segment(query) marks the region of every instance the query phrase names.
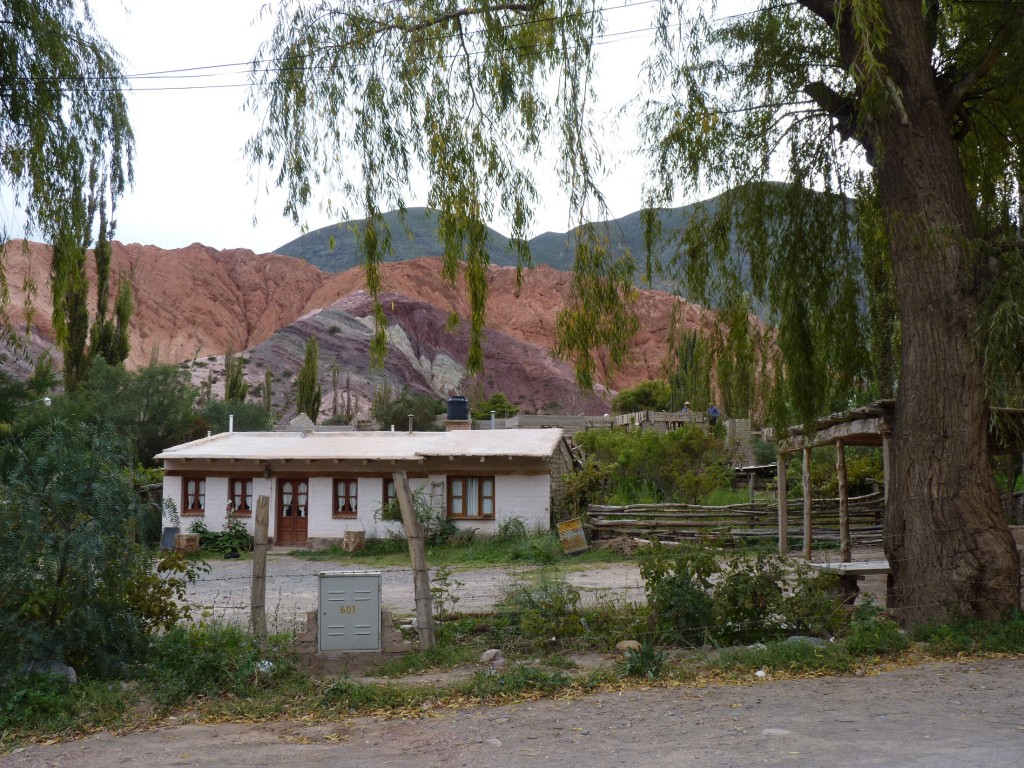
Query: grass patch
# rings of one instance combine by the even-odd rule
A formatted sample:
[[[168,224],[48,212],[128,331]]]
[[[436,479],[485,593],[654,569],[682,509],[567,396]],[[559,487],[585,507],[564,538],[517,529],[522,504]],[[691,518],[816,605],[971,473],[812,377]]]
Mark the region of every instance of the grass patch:
[[[953,656],[963,654],[1005,653],[1020,654],[1024,653],[1024,613],[1015,610],[1004,622],[990,622],[973,619],[964,619],[948,624],[932,624],[919,627],[913,632],[913,639],[924,644],[928,651],[934,654]]]
[[[77,685],[72,685],[64,678],[52,675],[26,674],[0,680],[0,755],[18,740],[39,735],[70,736],[89,732],[99,727],[119,725],[130,705],[129,695],[120,685],[82,678]]]
[[[770,674],[796,674],[812,672],[827,672],[833,674],[846,674],[855,667],[855,659],[844,647],[833,644],[820,646],[807,642],[776,641],[767,644],[763,647],[742,647],[723,649],[708,665],[711,669],[734,675],[738,674],[745,675],[761,669]]]
[[[431,670],[446,669],[465,664],[479,661],[481,651],[480,647],[465,644],[449,645],[438,644],[429,650],[397,655],[381,664],[374,670],[375,674],[385,677],[399,677]]]
[[[511,564],[544,565],[559,563],[570,563],[577,565],[621,561],[628,558],[606,549],[592,549],[570,558],[562,554],[560,542],[554,533],[544,532],[511,539],[494,536],[478,536],[467,542],[435,544],[427,547],[427,558],[431,566],[446,565],[465,567],[485,567]],[[337,546],[319,550],[294,550],[288,553],[296,558],[313,561],[343,561],[380,566],[400,566],[409,564],[408,548],[404,539],[397,538],[368,539],[365,548],[358,552],[350,553]]]

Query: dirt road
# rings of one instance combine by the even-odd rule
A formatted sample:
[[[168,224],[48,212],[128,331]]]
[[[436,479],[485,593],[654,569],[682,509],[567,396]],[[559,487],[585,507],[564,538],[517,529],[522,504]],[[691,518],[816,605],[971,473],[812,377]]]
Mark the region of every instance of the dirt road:
[[[552,700],[442,714],[414,721],[381,721],[365,718],[315,725],[288,723],[170,727],[123,736],[99,735],[80,742],[32,747],[0,759],[0,765],[16,768],[103,768],[110,766],[222,766],[287,765],[291,768],[357,766],[369,768],[444,767],[500,768],[544,766],[611,768],[624,765],[648,768],[783,766],[791,768],[865,768],[872,766],[947,768],[1005,768],[1021,765],[1024,757],[1024,659],[1000,659],[978,662],[933,664],[871,676],[768,682],[736,687],[675,688],[594,695],[578,701]]]
[[[413,615],[415,611],[412,575],[409,567],[387,567],[378,569],[327,562],[315,562],[292,557],[282,552],[270,554],[267,570],[267,596],[268,618],[272,631],[289,628],[304,622],[306,612],[317,607],[318,574],[322,571],[341,570],[380,570],[382,574],[382,600],[384,607],[398,613]],[[228,622],[246,624],[250,615],[251,562],[236,560],[210,560],[211,571],[188,588],[187,600],[196,608]],[[634,563],[589,564],[586,570],[570,572],[567,578],[581,590],[584,601],[601,594],[641,603],[644,599],[643,582]],[[455,571],[454,578],[463,583],[458,589],[458,611],[488,611],[500,597],[502,587],[516,572],[529,569],[510,567],[495,567]]]

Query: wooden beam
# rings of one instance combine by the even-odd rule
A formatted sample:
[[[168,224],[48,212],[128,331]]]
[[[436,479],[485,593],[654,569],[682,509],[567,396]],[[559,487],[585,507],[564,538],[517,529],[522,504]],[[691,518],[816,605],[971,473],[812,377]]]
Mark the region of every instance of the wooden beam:
[[[787,555],[789,550],[788,541],[788,512],[786,464],[786,453],[779,452],[777,460],[777,482],[778,504],[778,547],[780,555]]]
[[[848,487],[844,443],[839,439],[836,443],[836,466],[838,482],[839,504],[839,519],[841,562],[848,563],[852,560],[851,550],[848,493]]]
[[[883,433],[882,451],[883,467],[883,500],[886,507],[890,496],[891,476],[891,436],[887,433]]]
[[[880,444],[884,433],[888,428],[884,417],[871,417],[837,424],[821,430],[811,435],[794,435],[780,441],[780,449],[789,452],[808,448],[819,447],[832,444],[841,438],[847,444],[874,445]]]
[[[812,537],[812,489],[810,473],[811,453],[811,448],[806,446],[803,450],[802,476],[803,498],[803,556],[807,561],[811,560]]]

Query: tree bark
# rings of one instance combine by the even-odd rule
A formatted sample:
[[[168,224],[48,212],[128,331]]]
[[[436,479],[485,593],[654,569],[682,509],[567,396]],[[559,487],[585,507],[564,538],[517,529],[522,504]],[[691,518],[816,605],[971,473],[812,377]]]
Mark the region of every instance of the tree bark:
[[[966,615],[995,619],[1019,605],[1019,559],[1000,505],[989,454],[987,436],[988,410],[981,361],[973,339],[979,311],[972,283],[972,212],[961,163],[937,87],[919,1],[889,0],[885,4],[890,35],[883,62],[902,99],[902,107],[868,116],[868,127],[877,143],[875,162],[881,200],[888,217],[888,231],[902,332],[902,366],[891,445],[892,479],[885,516],[885,550],[893,569],[896,608],[905,625]]]

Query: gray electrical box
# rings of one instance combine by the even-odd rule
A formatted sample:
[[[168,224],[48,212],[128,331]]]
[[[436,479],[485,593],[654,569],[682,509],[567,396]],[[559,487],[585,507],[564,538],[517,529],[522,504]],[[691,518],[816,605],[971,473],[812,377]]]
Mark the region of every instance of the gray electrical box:
[[[381,573],[361,571],[331,571],[319,573],[319,651],[381,651]]]

